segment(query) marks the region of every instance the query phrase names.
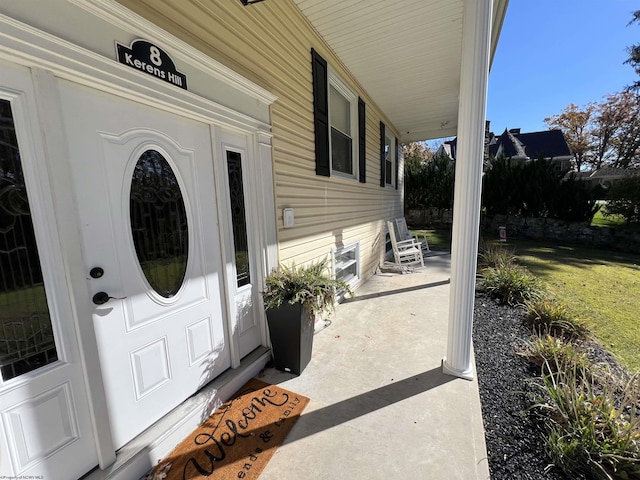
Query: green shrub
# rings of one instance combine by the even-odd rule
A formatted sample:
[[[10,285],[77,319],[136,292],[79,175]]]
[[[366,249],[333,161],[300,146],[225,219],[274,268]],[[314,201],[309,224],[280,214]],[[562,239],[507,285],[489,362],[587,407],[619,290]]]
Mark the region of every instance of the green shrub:
[[[526,308],[526,319],[531,326],[538,331],[546,332],[555,335],[559,335],[573,337],[587,337],[589,332],[584,322],[583,322],[570,313],[567,307],[555,299],[546,296],[525,302]]]
[[[509,265],[514,264],[516,259],[514,248],[506,247],[501,244],[489,243],[481,246],[479,256],[479,263],[480,267],[485,268],[489,267],[496,268],[500,268]]]
[[[600,210],[600,205],[596,202],[599,195],[587,186],[586,182],[579,180],[573,174],[568,178],[564,179],[559,185],[550,206],[549,216],[555,218],[567,221],[580,221],[591,222],[595,214]]]
[[[405,209],[413,209],[425,207],[425,200],[428,190],[428,180],[425,172],[426,166],[421,156],[417,155],[405,155],[404,162],[405,207]]]
[[[514,160],[501,156],[490,160],[491,166],[483,176],[483,206],[489,216],[497,214],[530,217],[543,217],[556,218],[568,221],[590,221],[599,208],[596,202],[596,195],[586,184],[572,177],[564,178],[565,172],[558,172],[550,161],[542,159],[525,162]]]
[[[589,367],[590,363],[585,353],[578,351],[576,347],[571,343],[563,338],[556,337],[547,333],[548,334],[535,335],[517,352],[521,355],[525,357],[532,363],[542,368],[544,365],[547,370],[555,371],[558,365],[562,365],[565,369],[567,366],[585,368]]]
[[[608,201],[605,210],[604,215],[620,215],[625,218],[628,225],[634,222],[640,222],[640,177],[633,177],[623,179],[618,182],[614,183],[609,192],[608,197]]]
[[[550,203],[553,199],[561,181],[561,176],[555,170],[550,161],[540,159],[535,161],[525,162],[500,156],[491,159],[489,168],[483,178],[483,205],[490,216],[495,214],[546,217],[550,209]]]
[[[502,155],[498,157],[490,159],[490,166],[483,177],[482,198],[482,205],[486,210],[487,214],[491,216],[496,214],[507,215],[515,215],[519,214],[520,203],[518,194],[519,178],[521,174],[521,170],[520,166],[516,165]]]
[[[542,284],[536,277],[520,266],[509,264],[498,268],[490,267],[483,270],[481,274],[482,278],[481,284],[481,288],[492,296],[497,298],[504,303],[512,305],[535,299],[541,296],[544,292],[544,288]]]
[[[640,479],[640,414],[639,377],[633,377],[621,389],[618,385],[598,382],[589,373],[587,367],[558,362],[554,367],[548,367],[542,377],[544,389],[550,401],[538,405],[549,411],[547,426],[546,449],[555,466],[561,469],[571,478],[583,477],[598,479]]]
[[[418,157],[413,157],[405,160],[405,209],[432,207],[442,209],[452,209],[455,167],[453,162],[446,156],[435,155],[430,161],[424,162]]]

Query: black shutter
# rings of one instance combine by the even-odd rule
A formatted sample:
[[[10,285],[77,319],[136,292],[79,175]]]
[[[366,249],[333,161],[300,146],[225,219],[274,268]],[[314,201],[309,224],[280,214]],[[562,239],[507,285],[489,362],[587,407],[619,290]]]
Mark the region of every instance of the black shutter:
[[[385,129],[385,124],[382,122],[380,122],[380,186],[385,188]]]
[[[312,60],[313,92],[314,122],[315,138],[316,168],[316,175],[330,176],[329,133],[328,102],[328,77],[327,62],[313,49],[311,50]]]
[[[366,116],[365,103],[360,97],[358,100],[358,135],[359,147],[358,151],[359,155],[359,181],[362,183],[366,183]]]
[[[400,152],[399,144],[398,139],[399,138],[395,137],[395,149],[396,153],[395,170],[395,188],[398,189],[399,170]]]

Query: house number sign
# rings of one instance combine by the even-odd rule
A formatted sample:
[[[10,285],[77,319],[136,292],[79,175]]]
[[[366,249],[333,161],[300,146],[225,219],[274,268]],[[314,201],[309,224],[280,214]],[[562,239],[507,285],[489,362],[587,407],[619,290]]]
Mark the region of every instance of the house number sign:
[[[133,41],[129,47],[116,42],[118,62],[158,78],[186,90],[187,86],[186,76],[177,70],[173,61],[166,52],[159,47],[145,40],[139,39]]]

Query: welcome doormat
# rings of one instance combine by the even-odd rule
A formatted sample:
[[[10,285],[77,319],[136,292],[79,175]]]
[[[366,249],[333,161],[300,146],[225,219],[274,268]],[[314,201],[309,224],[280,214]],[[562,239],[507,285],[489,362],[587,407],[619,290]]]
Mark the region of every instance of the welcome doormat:
[[[253,378],[246,384],[229,400],[223,404],[197,429],[193,432],[164,459],[145,478],[149,480],[187,480],[198,479],[221,480],[242,479],[246,480],[257,479],[261,472],[293,426],[308,403],[308,398]]]

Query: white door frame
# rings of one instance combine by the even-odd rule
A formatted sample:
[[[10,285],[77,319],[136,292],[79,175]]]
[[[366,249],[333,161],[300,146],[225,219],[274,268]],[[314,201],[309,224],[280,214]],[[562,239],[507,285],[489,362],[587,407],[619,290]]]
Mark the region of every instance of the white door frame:
[[[231,151],[241,153],[245,215],[247,226],[247,243],[249,248],[250,284],[253,289],[262,289],[264,275],[261,266],[261,242],[259,218],[262,213],[260,207],[262,203],[257,186],[260,172],[251,137],[241,132],[236,132],[216,126],[211,128],[215,166],[218,214],[221,224],[225,227],[221,233],[221,239],[224,269],[228,330],[230,334],[232,367],[237,368],[243,355],[239,348],[239,344],[241,333],[236,302],[237,286],[234,244],[226,152]],[[253,291],[251,302],[252,317],[257,324],[259,330],[260,344],[267,345],[267,337],[265,316],[260,295]]]
[[[20,66],[15,75],[9,63],[6,74],[9,79],[14,79],[16,85],[0,85],[2,98],[10,101],[34,230],[58,359],[54,362],[11,379],[1,385],[0,392],[6,399],[17,397],[19,402],[2,412],[7,438],[3,438],[0,459],[4,464],[10,464],[23,471],[15,471],[15,475],[32,474],[46,471],[48,466],[42,461],[44,457],[29,458],[31,454],[24,438],[18,438],[23,420],[22,414],[25,409],[28,423],[30,413],[28,405],[37,399],[48,403],[56,389],[60,408],[69,408],[66,428],[71,442],[87,442],[91,451],[91,462],[96,462],[95,437],[95,424],[77,330],[75,307],[68,277],[69,270],[67,266],[63,241],[65,230],[57,220],[54,185],[50,181],[50,175],[55,169],[48,151],[38,104],[39,84],[32,72]],[[67,442],[56,447],[51,453],[64,458]],[[23,451],[8,451],[11,444],[22,445]],[[14,422],[18,424],[17,428],[9,428]],[[10,463],[5,454],[13,458]],[[12,88],[20,88],[18,93]],[[65,383],[60,385],[61,378]],[[39,450],[35,445],[34,452]]]
[[[261,183],[256,190],[263,200],[257,234],[260,244],[259,255],[262,277],[277,265],[277,247],[272,158],[271,153],[271,128],[269,124],[124,66],[111,59],[85,49],[4,15],[0,15],[0,29],[3,33],[0,46],[0,57],[32,69],[41,127],[45,135],[45,155],[49,164],[56,166],[48,171],[50,183],[57,186],[53,192],[55,215],[64,249],[62,254],[66,268],[65,273],[72,299],[73,316],[80,344],[80,354],[83,361],[85,378],[89,391],[100,468],[105,468],[116,460],[106,414],[106,401],[102,382],[94,328],[90,320],[92,308],[85,275],[81,249],[81,238],[76,225],[75,205],[69,183],[66,136],[59,122],[61,107],[56,85],[56,77],[61,78],[205,123],[235,130],[249,136],[258,160]],[[72,0],[88,9],[101,10],[102,16],[118,26],[135,24],[150,42],[156,40],[179,51],[183,60],[237,88],[238,95],[250,96],[267,105],[276,100],[275,96],[211,59],[111,0],[90,3],[84,0]]]

